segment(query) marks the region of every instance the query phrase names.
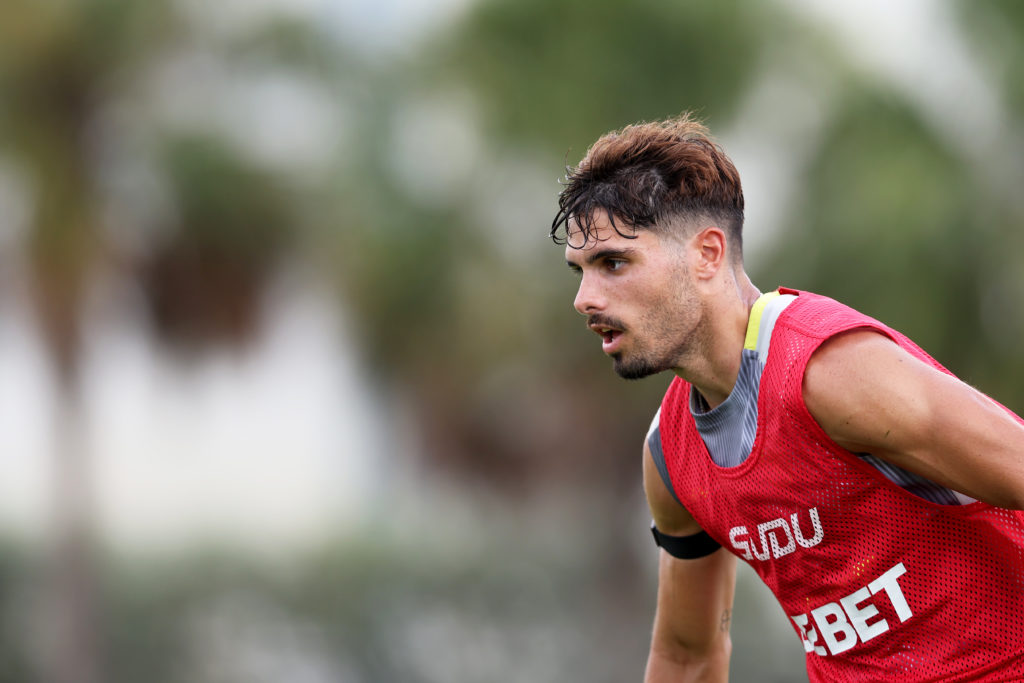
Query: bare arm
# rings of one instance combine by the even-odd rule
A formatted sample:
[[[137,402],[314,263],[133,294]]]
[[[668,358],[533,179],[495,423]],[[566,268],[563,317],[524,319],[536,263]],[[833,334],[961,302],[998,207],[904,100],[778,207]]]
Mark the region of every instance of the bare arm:
[[[660,549],[657,604],[652,640],[645,678],[645,683],[682,683],[692,681],[727,681],[731,645],[729,627],[735,581],[735,557],[722,548],[699,559],[679,560]],[[646,443],[644,449],[644,484],[649,505],[656,525],[661,532],[675,536],[685,536],[700,532],[701,528],[687,511],[675,500],[662,481]]]
[[[854,452],[866,452],[941,485],[999,507],[1024,509],[1024,427],[1000,406],[970,386],[925,364],[876,331],[859,330],[844,334],[825,342],[808,363],[803,382],[804,401],[812,415],[836,444]]]

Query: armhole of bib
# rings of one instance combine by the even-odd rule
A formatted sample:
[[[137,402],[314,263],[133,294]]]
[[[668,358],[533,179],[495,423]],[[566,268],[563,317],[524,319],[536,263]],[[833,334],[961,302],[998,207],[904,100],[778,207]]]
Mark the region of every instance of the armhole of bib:
[[[646,440],[653,460],[659,474],[666,487],[674,499],[681,504],[674,490],[668,470],[661,442],[660,433],[660,423],[661,409],[659,408],[654,417],[646,437]]]

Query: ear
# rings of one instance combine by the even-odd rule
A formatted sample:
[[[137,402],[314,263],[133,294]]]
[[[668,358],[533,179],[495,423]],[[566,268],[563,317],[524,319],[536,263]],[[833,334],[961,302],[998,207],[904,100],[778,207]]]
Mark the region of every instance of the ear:
[[[699,231],[691,239],[691,245],[694,259],[693,264],[694,273],[701,279],[712,279],[727,262],[727,248],[726,235],[720,227],[710,226]]]

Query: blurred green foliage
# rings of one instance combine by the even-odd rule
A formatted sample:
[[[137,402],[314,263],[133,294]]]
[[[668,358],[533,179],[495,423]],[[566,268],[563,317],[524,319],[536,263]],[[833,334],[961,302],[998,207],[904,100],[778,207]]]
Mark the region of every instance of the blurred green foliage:
[[[982,54],[986,62],[986,74],[996,82],[1007,104],[1011,106],[1018,119],[1024,112],[1024,6],[1013,0],[956,0],[952,3],[962,25],[970,36],[976,51]]]
[[[273,276],[274,268],[287,256],[295,238],[285,191],[272,175],[247,163],[217,139],[186,138],[166,142],[163,163],[179,210],[179,228],[154,238],[149,255],[140,266],[140,280],[149,299],[154,326],[161,338],[181,348],[217,344],[241,345],[257,335],[259,325],[260,293],[266,282]]]
[[[996,245],[978,239],[976,204],[977,189],[968,172],[944,142],[903,102],[865,88],[850,92],[848,102],[826,132],[819,151],[808,169],[799,202],[785,231],[769,251],[761,274],[766,280],[826,291],[839,300],[859,302],[869,313],[904,330],[953,365],[967,357],[962,333],[978,327],[979,256]]]
[[[837,115],[829,123],[803,178],[803,185],[783,231],[759,259],[754,273],[767,286],[778,284],[819,291],[859,308],[905,333],[961,377],[1020,411],[1024,405],[1024,393],[1016,379],[1024,366],[1011,341],[1024,331],[1024,313],[1017,303],[1024,292],[1020,266],[1024,245],[1018,221],[1024,214],[1020,195],[986,183],[986,176],[1012,174],[1016,166],[998,149],[990,150],[981,164],[964,158],[959,146],[939,133],[908,101],[878,85],[853,81],[848,86]]]
[[[477,4],[441,53],[444,63],[478,92],[496,134],[544,146],[549,153],[571,152],[573,163],[600,134],[634,121],[660,119],[690,108],[713,120],[726,120],[758,72],[758,61],[779,17],[777,10],[762,3],[739,0],[663,3],[651,0],[627,3],[564,0],[560,2],[497,0]]]

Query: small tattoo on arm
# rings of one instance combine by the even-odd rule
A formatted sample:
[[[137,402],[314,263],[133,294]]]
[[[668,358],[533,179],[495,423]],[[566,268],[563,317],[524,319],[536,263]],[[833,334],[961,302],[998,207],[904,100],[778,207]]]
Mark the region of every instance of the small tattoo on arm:
[[[720,632],[728,632],[730,625],[731,614],[730,610],[727,609],[722,612],[720,624]]]

